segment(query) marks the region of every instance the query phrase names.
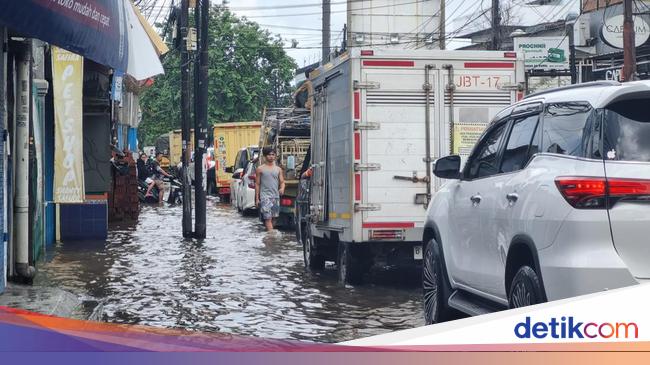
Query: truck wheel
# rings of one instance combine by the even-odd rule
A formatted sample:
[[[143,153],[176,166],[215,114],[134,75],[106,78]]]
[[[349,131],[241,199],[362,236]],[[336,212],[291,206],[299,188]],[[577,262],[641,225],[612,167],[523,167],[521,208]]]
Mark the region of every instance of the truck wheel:
[[[508,298],[509,304],[509,308],[518,308],[542,303],[545,301],[539,278],[535,271],[530,266],[522,266],[518,271],[514,277],[510,288],[510,292]]]
[[[323,270],[325,266],[325,258],[321,255],[317,254],[314,236],[311,233],[310,225],[306,223],[305,228],[303,235],[303,255],[305,267],[311,270]]]
[[[443,256],[440,253],[440,247],[435,239],[431,239],[425,246],[423,265],[422,280],[424,304],[425,321],[427,325],[444,322],[453,318],[452,314],[452,310],[448,305],[448,300],[451,294],[451,290],[444,264]]]
[[[351,284],[358,284],[362,283],[365,267],[350,243],[343,242],[339,242],[338,251],[338,272],[339,282],[342,284],[350,283]]]

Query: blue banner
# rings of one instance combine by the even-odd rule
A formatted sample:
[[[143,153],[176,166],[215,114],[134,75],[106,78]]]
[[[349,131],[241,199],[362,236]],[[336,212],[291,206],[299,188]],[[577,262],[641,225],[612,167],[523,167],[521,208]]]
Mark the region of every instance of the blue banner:
[[[125,72],[128,62],[128,42],[126,6],[131,6],[128,0],[0,0],[0,23],[19,35],[40,39],[90,59],[98,63]]]

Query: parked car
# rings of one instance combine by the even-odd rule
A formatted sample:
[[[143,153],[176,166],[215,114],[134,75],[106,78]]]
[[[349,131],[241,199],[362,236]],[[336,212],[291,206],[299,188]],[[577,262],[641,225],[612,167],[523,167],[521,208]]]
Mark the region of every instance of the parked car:
[[[650,81],[622,83],[598,82],[571,86],[534,94],[499,113],[478,141],[462,171],[459,156],[449,156],[435,161],[434,173],[437,177],[451,180],[439,189],[428,208],[423,241],[426,246],[424,251],[423,282],[425,317],[428,324],[448,320],[454,309],[471,315],[524,306],[637,284],[650,279],[650,254],[647,239],[650,235],[650,227],[646,218],[650,212],[650,121],[646,106],[650,101]]]
[[[234,168],[226,169],[232,173],[232,177],[230,181],[230,197],[231,205],[241,211],[245,210],[244,206],[239,204],[244,200],[244,197],[240,197],[240,194],[246,194],[247,190],[244,188],[248,186],[248,183],[244,184],[248,168],[252,161],[257,159],[259,154],[259,148],[256,146],[250,146],[239,150],[236,156]],[[254,190],[254,180],[253,182],[253,192]],[[253,207],[254,205],[254,195],[253,197]]]
[[[238,182],[237,186],[233,186],[233,191],[235,191],[235,199],[234,201],[239,212],[243,214],[247,214],[257,209],[255,199],[256,170],[258,166],[258,159],[256,154],[255,158],[247,164],[246,168]]]

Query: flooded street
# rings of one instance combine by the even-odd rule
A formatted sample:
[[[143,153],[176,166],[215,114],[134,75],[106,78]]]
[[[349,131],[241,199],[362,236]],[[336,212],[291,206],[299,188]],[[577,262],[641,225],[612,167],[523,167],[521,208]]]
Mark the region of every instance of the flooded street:
[[[378,272],[365,285],[344,287],[338,284],[334,268],[315,274],[305,271],[302,259],[302,249],[296,242],[292,232],[265,233],[255,217],[241,217],[234,209],[208,200],[208,237],[203,243],[183,240],[181,233],[181,207],[143,207],[138,222],[130,226],[112,226],[107,242],[60,243],[49,255],[49,262],[40,265],[36,285],[57,286],[82,295],[87,295],[103,303],[103,320],[116,323],[138,324],[203,331],[220,331],[269,338],[309,340],[319,342],[338,342],[424,325],[418,273]]]

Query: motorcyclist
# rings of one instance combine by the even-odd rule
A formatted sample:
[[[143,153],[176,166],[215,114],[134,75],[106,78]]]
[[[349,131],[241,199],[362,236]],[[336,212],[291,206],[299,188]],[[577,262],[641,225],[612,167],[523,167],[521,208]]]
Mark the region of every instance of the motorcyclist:
[[[158,186],[158,195],[159,203],[162,204],[164,195],[164,185],[163,178],[165,177],[172,178],[172,176],[163,170],[157,160],[154,160],[150,162],[148,169],[151,175],[144,181],[148,184],[148,189],[145,195],[145,197],[153,196],[151,192],[154,186]]]
[[[137,174],[139,182],[147,186],[147,196],[151,196],[150,192],[155,185],[155,181],[151,178],[153,175],[152,170],[150,164],[149,158],[146,153],[142,152],[137,162]]]

